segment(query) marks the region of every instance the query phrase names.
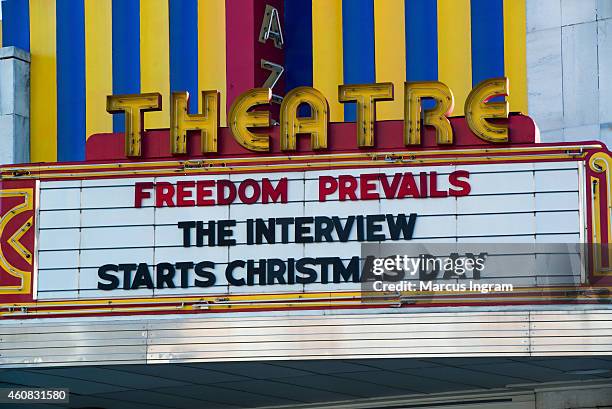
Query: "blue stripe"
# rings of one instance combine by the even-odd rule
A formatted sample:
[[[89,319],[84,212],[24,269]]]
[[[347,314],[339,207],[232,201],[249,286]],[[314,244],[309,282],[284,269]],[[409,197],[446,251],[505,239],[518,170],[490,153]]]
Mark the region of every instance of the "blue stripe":
[[[503,20],[503,0],[471,0],[471,29],[472,51],[472,84],[475,85],[486,79],[494,77],[503,77],[504,73],[504,43]]]
[[[1,2],[2,8],[2,46],[14,46],[26,51],[30,52],[29,14],[29,1],[25,0],[6,0]]]
[[[406,77],[406,81],[429,81],[438,79],[437,18],[437,0],[405,0],[405,9]]]
[[[437,26],[437,0],[405,0],[405,28],[406,60],[406,81],[434,81],[438,79],[438,49]],[[432,99],[425,99],[422,104],[424,109],[431,109],[435,105]],[[395,99],[404,97],[395,95]]]
[[[56,0],[56,19],[58,23],[56,28],[57,88],[57,161],[77,161],[84,160],[85,156],[86,125],[85,108],[85,57],[84,2],[71,0]]]
[[[112,0],[112,56],[113,94],[132,94],[140,92],[140,4],[139,0]],[[113,117],[113,128],[114,132],[125,132],[124,115],[116,114]]]
[[[312,51],[312,0],[285,0],[284,10],[285,12],[285,20],[284,25],[285,33],[285,61],[286,73],[285,82],[287,91],[299,86],[312,86],[313,82]]]
[[[344,84],[366,84],[375,82],[375,62],[374,39],[374,7],[373,0],[343,0],[342,8],[343,56]],[[356,104],[347,102],[344,106],[344,120],[347,122],[356,120]]]
[[[170,67],[170,85],[171,91],[188,91],[190,95],[190,113],[197,113],[199,100],[198,89],[198,9],[197,0],[169,1],[169,27]]]

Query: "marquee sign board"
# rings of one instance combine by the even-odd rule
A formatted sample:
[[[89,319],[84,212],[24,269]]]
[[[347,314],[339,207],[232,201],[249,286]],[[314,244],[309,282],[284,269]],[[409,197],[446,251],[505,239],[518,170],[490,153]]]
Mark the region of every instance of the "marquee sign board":
[[[609,155],[602,145],[595,144],[543,144],[507,147],[347,154],[210,161],[208,168],[185,168],[184,163],[161,161],[133,164],[55,165],[3,170],[2,193],[16,202],[2,201],[3,315],[20,317],[27,316],[105,313],[197,312],[254,309],[319,308],[363,308],[398,305],[400,294],[384,294],[378,303],[364,303],[361,297],[362,243],[554,243],[577,243],[609,239],[608,216]],[[482,278],[483,282],[502,281],[516,286],[510,294],[492,293],[476,298],[469,293],[443,294],[425,299],[421,305],[494,305],[551,301],[556,294],[572,291],[571,302],[601,302],[591,296],[610,282],[605,251],[594,258],[600,267],[584,272],[554,270],[534,264],[521,270],[515,266]]]
[[[489,242],[515,237],[527,242],[546,241],[580,242],[580,188],[577,162],[509,164],[502,167],[484,164],[411,168],[396,166],[273,173],[257,173],[68,181],[41,181],[40,188],[37,297],[41,299],[122,298],[133,296],[151,297],[256,293],[307,293],[330,290],[360,290],[359,269],[350,270],[347,265],[353,257],[359,257],[363,242],[438,241],[484,240]],[[518,282],[535,284],[544,277],[533,276]]]
[[[266,106],[272,91],[262,88],[246,91],[231,104],[227,128],[219,127],[218,92],[203,92],[203,114],[188,114],[188,94],[173,93],[170,130],[145,131],[145,112],[161,109],[161,97],[157,93],[108,96],[108,112],[126,112],[126,133],[93,135],[87,142],[86,163],[40,164],[0,167],[0,314],[12,318],[106,314],[187,313],[256,310],[492,305],[607,302],[610,279],[610,155],[602,143],[539,144],[535,123],[528,117],[508,112],[508,104],[492,98],[508,94],[508,79],[496,78],[477,84],[465,102],[466,117],[451,117],[454,101],[452,90],[438,81],[406,83],[404,121],[376,121],[375,103],[393,99],[393,85],[388,83],[340,85],[338,97],[341,102],[356,102],[358,115],[356,123],[329,123],[327,100],[313,87],[298,87],[286,95],[280,107],[280,126],[272,126]],[[397,268],[373,272],[388,259],[393,244],[445,244],[456,247],[447,258],[455,266],[434,280],[439,284],[466,283],[456,270],[457,248],[468,243],[496,244],[515,243],[521,248],[466,252],[462,259],[480,264],[470,272],[479,285],[488,286],[486,292],[456,287],[384,288],[369,287],[372,278],[390,279]],[[544,243],[591,244],[581,251],[542,251]],[[433,272],[420,267],[417,279],[433,283]],[[411,257],[436,258],[443,255],[422,252]],[[434,99],[434,108],[422,108],[423,99]],[[299,112],[302,105],[310,106],[309,117]],[[485,258],[498,261],[481,268]],[[573,260],[574,252],[580,257],[577,269]]]

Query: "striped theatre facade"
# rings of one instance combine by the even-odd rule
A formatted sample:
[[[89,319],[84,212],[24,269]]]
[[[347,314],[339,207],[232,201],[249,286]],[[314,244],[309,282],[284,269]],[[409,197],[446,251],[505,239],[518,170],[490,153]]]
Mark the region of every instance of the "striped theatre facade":
[[[119,0],[4,0],[3,5],[2,45],[19,47],[31,53],[31,161],[36,162],[79,161],[85,159],[85,143],[90,134],[124,132],[123,115],[112,115],[106,112],[106,95],[158,92],[163,96],[162,111],[147,114],[147,129],[168,128],[170,94],[177,91],[188,91],[191,96],[189,111],[195,113],[199,111],[201,90],[219,90],[221,95],[220,126],[226,126],[226,111],[237,96],[249,89],[262,86],[270,74],[261,64],[262,55],[285,70],[272,92],[281,96],[297,86],[314,86],[328,99],[331,122],[356,121],[355,105],[338,102],[338,85],[389,82],[394,83],[395,101],[379,102],[377,112],[378,120],[403,119],[403,90],[405,81],[439,80],[447,84],[455,94],[454,115],[463,115],[463,103],[470,90],[483,79],[507,76],[510,80],[510,111],[527,113],[525,15],[525,2],[509,0]],[[264,50],[258,38],[266,3],[274,6],[279,12],[284,41],[282,49]]]
[[[209,407],[199,401],[236,407],[288,407],[286,400],[306,408],[370,406],[428,408],[561,409],[535,397],[538,392],[602,396],[610,391],[612,364],[612,152],[598,140],[540,143],[539,128],[528,114],[526,50],[533,61],[532,31],[526,44],[526,0],[2,0],[2,44],[30,52],[30,159],[0,161],[0,245],[0,362],[0,383],[23,386],[64,385],[52,377],[88,381],[72,398],[72,406],[123,408],[125,402],[146,407],[190,406]],[[117,380],[119,398],[107,393],[109,376],[98,370],[141,373],[143,381]],[[28,116],[18,130],[3,134],[4,141],[26,148]],[[18,55],[27,75],[27,53],[4,47],[2,53]],[[185,367],[209,372],[174,379]],[[609,400],[589,400],[583,407],[612,407]],[[27,106],[27,81],[14,85]],[[558,370],[536,371],[549,359],[558,363]],[[498,373],[480,370],[483,357]],[[292,364],[296,375],[276,377]],[[539,106],[529,99],[529,109],[536,117]],[[216,379],[234,371],[238,380]],[[542,83],[542,64],[533,64]],[[606,392],[591,393],[606,381]],[[338,401],[344,391],[351,401]]]

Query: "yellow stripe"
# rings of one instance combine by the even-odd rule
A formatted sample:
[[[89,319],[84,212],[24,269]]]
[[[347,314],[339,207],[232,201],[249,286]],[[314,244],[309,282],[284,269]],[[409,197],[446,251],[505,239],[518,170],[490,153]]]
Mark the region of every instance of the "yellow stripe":
[[[2,47],[2,20],[0,20],[0,47]]]
[[[491,162],[502,162],[553,160],[570,160],[583,159],[587,152],[578,152],[583,148],[592,148],[589,146],[577,146],[567,147],[567,153],[544,153],[548,151],[553,151],[560,147],[551,147],[547,149],[533,149],[533,155],[516,155],[517,150],[513,149],[492,151],[491,148],[460,151],[390,152],[381,152],[374,157],[370,154],[362,154],[345,156],[339,155],[323,155],[333,162],[319,162],[310,164],[296,163],[291,159],[291,163],[243,165],[238,162],[207,161],[207,167],[186,168],[184,162],[161,162],[177,168],[151,166],[150,164],[143,163],[141,167],[131,164],[97,165],[83,166],[57,166],[57,172],[53,173],[50,166],[33,166],[19,167],[19,171],[28,170],[32,173],[22,176],[14,176],[16,168],[4,168],[1,173],[2,178],[9,180],[44,179],[69,178],[73,179],[90,177],[95,178],[109,176],[150,175],[167,175],[177,171],[190,175],[242,172],[252,171],[254,172],[286,170],[302,170],[306,167],[311,170],[322,169],[326,167],[338,167],[357,166],[364,167],[385,166],[389,164],[389,157],[395,157],[394,163],[410,158],[411,164],[445,164],[452,162],[456,164],[482,162],[484,153]],[[321,160],[321,154],[316,157]],[[219,165],[211,162],[220,162]],[[363,159],[368,159],[366,164]],[[136,169],[130,169],[133,165]]]
[[[405,7],[404,0],[374,0],[375,54],[376,82],[394,82],[394,101],[377,103],[377,119],[384,120],[403,120],[403,103],[404,83],[406,76],[405,33]]]
[[[459,116],[464,114],[464,106],[466,98],[472,87],[471,46],[471,33],[470,0],[438,0],[438,60],[439,80],[449,86],[454,93],[455,105],[453,116]]]
[[[516,112],[528,113],[526,62],[526,9],[525,2],[521,1],[512,1],[506,0],[503,2],[504,28],[504,54],[505,74],[510,80],[510,95],[508,99],[511,111]]]
[[[290,162],[307,167],[307,161],[315,159],[319,160],[326,159],[344,166],[348,163],[353,164],[365,159],[373,163],[389,163],[390,156],[399,162],[409,157],[414,161],[419,162],[431,157],[444,162],[454,161],[459,163],[472,157],[482,160],[482,154],[486,153],[488,160],[494,161],[505,160],[510,161],[523,159],[527,157],[536,160],[554,159],[573,160],[582,159],[588,155],[587,150],[597,150],[602,148],[598,143],[594,145],[564,145],[529,147],[472,149],[417,151],[379,152],[375,155],[369,154],[359,154],[305,155],[299,158],[293,157]],[[133,168],[139,168],[134,172],[145,172],[149,169],[158,170],[162,172],[187,171],[191,174],[205,174],[214,172],[221,168],[231,172],[252,163],[257,165],[261,162],[277,162],[268,166],[277,167],[288,161],[290,157],[259,157],[232,159],[212,159],[205,161],[192,161],[195,166],[191,168],[185,167],[186,161],[173,161],[97,164],[73,165],[52,165],[6,166],[0,168],[0,177],[7,180],[34,179],[40,179],[55,175],[59,177],[60,173],[49,173],[53,171],[69,171],[61,174],[67,177],[79,177],[83,172],[100,176],[117,175],[131,172]],[[22,176],[15,176],[15,170],[30,172]],[[250,165],[249,169],[263,170],[263,168]],[[532,153],[532,155],[516,155],[519,153]]]
[[[226,126],[226,64],[225,11],[225,0],[198,0],[198,86],[199,94],[197,97],[197,102],[201,100],[200,96],[202,91],[209,90],[215,90],[220,91],[221,95],[220,100],[220,120],[221,126]]]
[[[163,111],[146,113],[145,124],[146,129],[161,128],[169,128],[170,79],[169,70],[169,21],[168,0],[148,0],[140,2],[140,46],[141,68],[141,93],[161,92]]]
[[[112,0],[85,0],[85,64],[86,86],[86,137],[96,133],[112,132],[113,127],[112,115],[106,112],[106,95],[112,95]]]
[[[328,101],[330,110],[330,121],[339,122],[344,120],[344,107],[338,100],[338,86],[343,83],[343,55],[342,22],[342,0],[312,0],[312,31],[313,53],[313,87],[322,92]]]
[[[31,162],[57,161],[57,107],[56,74],[56,17],[55,0],[30,0],[30,41],[31,63],[31,107],[30,130]]]
[[[270,293],[241,295],[237,294],[230,294],[225,301],[219,301],[217,296],[195,296],[152,298],[99,299],[83,300],[49,301],[27,302],[10,304],[15,306],[32,308],[41,307],[54,307],[77,306],[93,307],[100,306],[111,308],[133,304],[142,305],[135,308],[147,308],[141,304],[152,305],[163,303],[188,303],[211,302],[210,307],[223,307],[230,303],[249,305],[253,302],[278,300],[285,301],[284,305],[304,301],[309,305],[320,300],[328,302],[337,301],[343,301],[348,302],[362,298],[365,293],[350,291],[322,291],[309,293]],[[509,294],[510,296],[523,298],[531,293],[537,298],[548,292],[581,292],[586,290],[605,289],[612,289],[608,286],[591,286],[575,287],[552,286],[548,287],[515,287],[513,292],[519,294]],[[440,291],[441,298],[449,299],[443,295],[458,295],[465,294],[472,296],[479,293],[472,291],[464,292],[450,291]],[[429,296],[431,291],[402,291],[401,294],[411,294],[419,296]],[[390,299],[398,293],[383,293],[379,294]],[[570,295],[556,295],[550,297],[561,299]],[[21,314],[21,311],[15,311],[15,314]],[[473,301],[487,301],[481,299]]]
[[[184,310],[193,311],[198,309],[198,305],[206,305],[206,310],[230,311],[236,308],[257,310],[264,307],[275,306],[279,308],[292,308],[302,306],[314,307],[359,305],[364,297],[362,292],[338,292],[263,294],[240,296],[232,295],[226,300],[220,302],[214,297],[150,298],[114,300],[110,299],[85,301],[79,300],[21,303],[11,304],[15,309],[0,313],[8,318],[26,316],[43,316],[51,314],[97,314],[113,312],[157,311],[165,310],[169,311]],[[584,286],[582,287],[515,287],[514,291],[519,294],[510,294],[512,300],[520,300],[524,301],[545,299],[560,300],[568,299],[593,300],[589,295],[579,294],[589,291],[608,290],[612,287],[598,286],[592,287]],[[432,292],[420,291],[416,293],[418,304],[432,304],[454,302],[467,302],[476,304],[498,300],[502,302],[508,298],[499,293],[492,293],[490,298],[475,297],[476,292],[463,293],[450,291],[441,292],[438,298],[431,299]],[[375,304],[381,305],[395,303],[399,295],[415,295],[415,292],[404,291],[399,294],[386,292],[378,294],[383,298]],[[164,306],[155,305],[160,303],[179,304]],[[555,292],[567,293],[562,295],[551,295]],[[450,300],[449,296],[461,296]],[[82,307],[74,309],[66,309],[74,306]],[[29,310],[25,312],[20,311],[25,307]],[[49,308],[38,311],[37,308]]]

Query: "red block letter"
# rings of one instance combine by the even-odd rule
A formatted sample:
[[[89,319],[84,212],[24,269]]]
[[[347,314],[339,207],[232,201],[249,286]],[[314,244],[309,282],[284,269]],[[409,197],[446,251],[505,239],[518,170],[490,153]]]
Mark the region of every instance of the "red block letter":
[[[149,182],[136,182],[135,185],[135,207],[138,208],[142,207],[142,203],[143,199],[150,198],[152,194],[148,190],[153,189],[155,183]]]

